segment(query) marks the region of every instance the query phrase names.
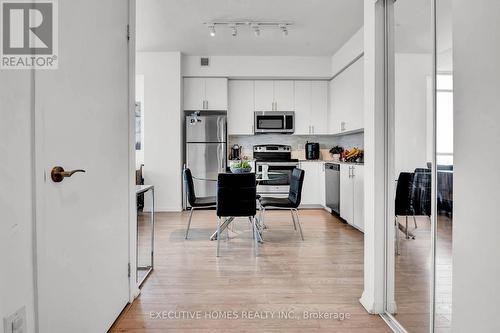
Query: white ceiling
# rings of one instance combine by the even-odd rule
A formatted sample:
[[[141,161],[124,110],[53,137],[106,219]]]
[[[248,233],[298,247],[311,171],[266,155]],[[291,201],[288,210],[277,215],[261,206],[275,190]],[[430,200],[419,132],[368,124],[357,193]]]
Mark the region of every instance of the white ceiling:
[[[180,51],[189,55],[248,55],[331,56],[363,25],[363,0],[139,0],[137,4],[137,51]],[[283,36],[279,30],[263,30],[258,38],[248,26],[239,29],[237,37],[232,37],[229,29],[219,28],[215,37],[209,36],[207,27],[203,23],[214,20],[293,21],[294,25],[290,28],[288,36]]]

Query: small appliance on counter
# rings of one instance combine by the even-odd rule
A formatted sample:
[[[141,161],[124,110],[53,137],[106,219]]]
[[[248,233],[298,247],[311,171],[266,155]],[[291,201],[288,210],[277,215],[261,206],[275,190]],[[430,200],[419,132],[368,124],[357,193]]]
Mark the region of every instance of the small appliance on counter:
[[[231,148],[231,150],[229,158],[231,160],[240,160],[241,158],[241,152],[242,148],[240,145],[236,144],[234,144]]]
[[[305,156],[307,160],[315,160],[319,159],[320,153],[320,147],[319,143],[311,142],[307,142],[305,146]]]

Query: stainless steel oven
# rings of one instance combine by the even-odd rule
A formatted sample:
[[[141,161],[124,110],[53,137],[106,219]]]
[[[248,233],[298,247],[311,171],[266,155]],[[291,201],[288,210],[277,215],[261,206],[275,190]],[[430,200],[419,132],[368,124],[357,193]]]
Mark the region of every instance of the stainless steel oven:
[[[257,192],[260,194],[279,194],[277,196],[288,195],[290,184],[291,177],[293,169],[298,167],[298,162],[258,162],[257,160],[256,165],[257,172],[262,172],[262,166],[267,164],[269,172],[277,172],[282,173],[287,175],[287,177],[280,178],[275,180],[261,181],[257,187]]]
[[[254,134],[275,133],[290,134],[294,133],[294,118],[295,112],[291,111],[287,112],[277,111],[258,111],[254,113]]]
[[[292,172],[294,168],[298,167],[298,160],[291,159],[291,147],[286,145],[258,145],[253,147],[253,156],[256,160],[256,169],[257,173],[262,172],[262,167],[267,164],[269,172],[277,172],[285,174],[287,177],[266,181],[261,181],[257,187],[257,193],[265,195],[271,195],[277,197],[288,195]]]

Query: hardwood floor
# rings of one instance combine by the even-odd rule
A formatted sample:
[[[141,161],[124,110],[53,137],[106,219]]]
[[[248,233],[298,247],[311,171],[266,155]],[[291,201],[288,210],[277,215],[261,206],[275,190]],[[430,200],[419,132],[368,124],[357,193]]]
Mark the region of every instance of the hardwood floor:
[[[395,295],[398,311],[396,318],[410,333],[429,332],[430,301],[431,247],[430,220],[425,217],[417,217],[418,228],[412,231],[417,238],[406,240],[401,233],[401,255],[396,257],[396,277]],[[436,323],[435,332],[442,333],[451,332],[452,258],[452,220],[441,214],[438,218],[438,225],[436,249],[436,314],[435,319]],[[413,228],[413,221],[410,217],[409,222],[410,228]],[[399,221],[404,223],[404,218]]]
[[[156,230],[155,269],[143,286],[141,295],[126,308],[110,332],[285,332],[357,332],[362,333],[391,332],[379,316],[367,314],[358,301],[363,289],[363,234],[338,220],[323,210],[300,210],[299,214],[303,228],[305,241],[301,241],[298,233],[293,230],[290,213],[286,211],[266,211],[266,222],[265,243],[260,246],[260,257],[254,258],[249,224],[246,219],[237,220],[229,234],[230,239],[221,238],[221,257],[215,257],[216,243],[208,240],[216,225],[215,210],[195,211],[188,240],[183,239],[189,213],[157,213],[156,218]],[[304,311],[311,313],[341,313],[351,316],[343,320],[333,319],[306,319]],[[198,319],[179,318],[190,315],[202,317]],[[287,314],[290,318],[277,318],[280,311],[282,315]],[[216,318],[220,315],[227,315],[226,319]]]

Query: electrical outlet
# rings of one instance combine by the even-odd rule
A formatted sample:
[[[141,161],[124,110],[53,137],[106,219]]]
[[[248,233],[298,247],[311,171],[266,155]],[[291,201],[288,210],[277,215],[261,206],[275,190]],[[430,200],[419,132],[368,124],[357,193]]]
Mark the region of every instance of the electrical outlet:
[[[25,307],[23,307],[17,311],[13,314],[8,317],[4,318],[4,333],[27,333],[26,320],[26,311]]]

